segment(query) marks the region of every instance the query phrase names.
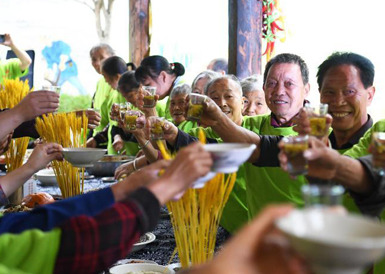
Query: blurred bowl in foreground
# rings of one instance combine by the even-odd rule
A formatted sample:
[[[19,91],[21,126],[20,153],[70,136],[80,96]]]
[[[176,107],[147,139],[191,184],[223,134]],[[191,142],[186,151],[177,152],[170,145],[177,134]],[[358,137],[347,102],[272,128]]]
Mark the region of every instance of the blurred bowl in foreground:
[[[255,144],[235,143],[220,143],[218,144],[207,144],[203,146],[205,150],[211,153],[214,161],[212,171],[222,173],[232,173],[238,171],[240,165],[247,161],[257,146]]]
[[[294,210],[286,216],[279,219],[276,222],[277,227],[288,237],[294,249],[306,259],[316,274],[361,274],[365,267],[385,256],[385,226],[374,220],[369,218],[357,215],[346,215],[337,213],[327,209],[313,208],[312,209]]]

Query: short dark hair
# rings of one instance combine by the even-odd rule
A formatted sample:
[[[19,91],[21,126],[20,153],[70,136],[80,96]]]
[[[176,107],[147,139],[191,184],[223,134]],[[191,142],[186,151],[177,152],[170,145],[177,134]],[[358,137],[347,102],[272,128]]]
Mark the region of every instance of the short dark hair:
[[[162,56],[157,55],[153,55],[145,58],[142,60],[140,66],[136,69],[135,76],[138,82],[142,82],[148,77],[154,79],[159,76],[159,74],[163,71],[169,74],[174,74],[179,77],[185,73],[185,69],[182,64],[177,62],[171,63],[168,62],[167,59]]]
[[[134,91],[138,89],[140,85],[137,81],[135,77],[135,71],[128,71],[124,73],[123,73],[120,78],[118,82],[119,91],[123,93],[128,93]]]
[[[320,90],[322,85],[323,80],[326,73],[329,69],[342,65],[351,65],[355,67],[359,70],[360,79],[363,84],[365,89],[373,85],[375,70],[373,63],[367,58],[358,54],[350,52],[335,52],[329,56],[318,68],[317,77],[317,82]]]
[[[285,64],[283,63],[295,64],[299,65],[302,77],[303,82],[305,85],[308,84],[309,80],[309,71],[307,65],[303,59],[299,56],[294,54],[287,53],[283,53],[276,56],[269,60],[265,67],[264,75],[263,84],[265,84],[267,76],[271,67],[275,64]]]
[[[128,71],[128,67],[130,67],[135,70],[135,65],[132,63],[126,63],[121,57],[115,56],[111,56],[103,61],[102,64],[102,71],[103,71],[109,75],[113,76],[118,74],[122,74],[127,71]]]

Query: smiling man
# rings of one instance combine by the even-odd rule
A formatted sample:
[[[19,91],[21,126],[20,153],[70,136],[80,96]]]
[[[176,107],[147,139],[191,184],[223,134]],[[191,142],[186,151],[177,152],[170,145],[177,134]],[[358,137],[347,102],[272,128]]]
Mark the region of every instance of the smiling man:
[[[330,135],[329,139],[333,148],[343,152],[352,147],[364,134],[373,124],[373,120],[367,112],[367,108],[372,102],[375,91],[373,84],[375,71],[374,66],[370,60],[360,55],[353,53],[344,53],[336,52],[330,56],[318,67],[317,80],[319,87],[321,103],[325,103],[329,104],[329,113],[333,116],[332,128],[333,130]]]

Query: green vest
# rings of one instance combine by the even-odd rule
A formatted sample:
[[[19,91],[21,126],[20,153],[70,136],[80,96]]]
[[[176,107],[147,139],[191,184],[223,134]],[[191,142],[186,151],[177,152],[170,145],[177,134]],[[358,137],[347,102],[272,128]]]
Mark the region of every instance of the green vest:
[[[28,74],[29,69],[28,68],[22,72],[20,68],[21,61],[17,58],[12,58],[4,61],[0,61],[0,84],[2,84],[5,78],[6,79],[14,79],[19,78]]]
[[[369,154],[368,149],[371,143],[372,137],[372,132],[385,132],[385,119],[384,119],[377,122],[365,133],[363,137],[361,137],[358,143],[344,153],[344,155],[349,156],[355,159]],[[374,264],[374,274],[381,274],[385,273],[385,258],[380,261]],[[359,212],[352,199],[349,195],[348,197],[344,197],[344,205],[350,212],[353,208],[357,212]],[[380,217],[382,222],[384,222],[385,218],[384,210]]]
[[[307,182],[304,176],[298,176],[297,179],[291,179],[288,173],[284,171],[279,167],[257,167],[249,163],[245,163],[246,185],[246,194],[249,213],[249,218],[251,219],[259,213],[264,208],[269,204],[284,203],[291,203],[297,206],[302,207],[304,203],[301,191],[301,187]],[[298,134],[290,127],[273,127],[271,124],[271,115],[268,114],[251,117],[244,117],[248,119],[244,121],[244,127],[260,135],[279,135],[283,136],[296,135]]]
[[[233,189],[225,206],[223,210],[222,217],[219,224],[231,233],[234,233],[248,222],[248,212],[246,198],[246,191],[245,170],[244,165],[241,165],[238,170],[236,180]],[[206,137],[214,139],[221,143],[223,142],[221,138],[210,128],[201,128],[205,133]],[[194,128],[187,132],[191,135],[198,137],[200,128]],[[243,118],[246,119],[246,117]]]
[[[25,231],[19,234],[13,234],[7,233],[0,235],[0,273],[34,273],[38,274],[53,273],[55,265],[56,259],[60,244],[61,230],[57,228],[46,233],[36,229]],[[7,270],[8,268],[9,272],[2,272]]]

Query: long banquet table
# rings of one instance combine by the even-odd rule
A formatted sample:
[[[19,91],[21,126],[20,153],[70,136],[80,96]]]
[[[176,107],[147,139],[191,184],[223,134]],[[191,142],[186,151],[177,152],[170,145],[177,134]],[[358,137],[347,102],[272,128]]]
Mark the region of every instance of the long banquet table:
[[[167,265],[169,262],[175,247],[175,241],[171,224],[167,208],[164,205],[161,209],[161,217],[155,229],[152,233],[156,236],[156,240],[151,243],[146,245],[140,250],[130,253],[127,258],[131,259],[150,260],[162,265]],[[85,192],[110,186],[116,182],[106,183],[101,180],[101,178],[94,178],[96,179],[85,180],[84,189]],[[36,179],[37,189],[38,192],[46,192],[55,196],[60,195],[60,189],[56,186],[47,186],[42,184]],[[218,251],[223,243],[231,236],[226,230],[219,226],[217,236],[216,246],[215,250]],[[179,262],[177,253],[170,263],[174,263]],[[105,273],[109,273],[107,270]]]

